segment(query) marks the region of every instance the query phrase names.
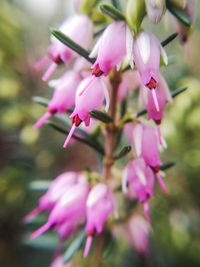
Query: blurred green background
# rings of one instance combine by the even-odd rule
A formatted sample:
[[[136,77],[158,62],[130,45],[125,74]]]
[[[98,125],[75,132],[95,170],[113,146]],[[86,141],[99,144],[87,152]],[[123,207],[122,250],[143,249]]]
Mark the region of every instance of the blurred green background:
[[[32,102],[32,95],[50,96],[51,92],[46,84],[41,81],[40,74],[36,73],[33,68],[34,63],[46,53],[46,48],[49,42],[49,26],[55,26],[73,11],[72,1],[50,0],[41,1],[21,0],[0,0],[0,169],[0,267],[48,266],[52,259],[54,244],[51,239],[44,239],[45,244],[41,242],[27,243],[27,231],[31,231],[35,226],[24,226],[21,222],[24,215],[36,206],[37,200],[41,193],[30,188],[34,181],[41,180],[51,180],[64,170],[81,170],[85,166],[92,166],[96,169],[96,161],[94,152],[85,146],[77,143],[68,149],[67,153],[60,148],[65,137],[44,125],[39,131],[32,128],[33,124],[40,116],[44,112],[44,108]],[[162,154],[162,161],[172,160],[176,162],[176,166],[166,172],[166,183],[169,194],[165,197],[160,190],[156,190],[156,197],[150,201],[153,231],[151,235],[151,255],[153,266],[200,266],[200,82],[199,78],[200,72],[199,56],[200,36],[199,0],[197,4],[194,32],[189,41],[190,51],[190,58],[186,60],[183,56],[183,49],[177,39],[166,48],[169,55],[173,57],[173,63],[163,71],[171,90],[186,86],[190,87],[187,91],[176,98],[171,106],[167,108],[165,119],[162,126],[162,130],[168,144],[168,150]],[[105,261],[105,266],[142,266],[133,250],[125,241],[122,236],[122,241]],[[174,31],[170,28],[163,31],[163,24],[151,28],[161,40]],[[88,158],[83,157],[87,148]],[[148,26],[148,21],[144,21],[144,25]],[[54,76],[58,78],[58,73]]]

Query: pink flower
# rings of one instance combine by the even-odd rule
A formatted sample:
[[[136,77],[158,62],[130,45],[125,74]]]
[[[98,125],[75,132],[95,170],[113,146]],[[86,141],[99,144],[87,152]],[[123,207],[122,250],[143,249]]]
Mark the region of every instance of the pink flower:
[[[110,214],[114,208],[114,198],[111,191],[110,190],[105,184],[101,183],[99,183],[91,190],[88,196],[87,203],[87,208],[86,213],[87,217],[87,221],[85,229],[88,235],[84,252],[84,259],[88,255],[92,241],[92,239],[95,233],[99,234],[103,231],[103,227]]]
[[[106,28],[94,47],[91,53],[90,52],[90,57],[93,58],[97,56],[96,60],[92,67],[92,76],[90,81],[88,82],[80,93],[81,95],[95,79],[103,75],[107,76],[110,71],[116,66],[120,67],[120,64],[123,58],[126,56],[126,60],[133,68],[133,56],[132,54],[133,38],[130,30],[126,23],[122,21],[115,21]]]
[[[36,216],[42,211],[48,211],[52,210],[56,203],[66,191],[78,181],[78,174],[75,172],[66,172],[64,173],[63,173],[57,177],[53,181],[50,186],[46,193],[39,199],[39,203],[38,207],[25,216],[24,221],[25,222],[27,222],[31,220]]]
[[[80,84],[76,92],[75,103],[75,108],[73,112],[70,116],[72,119],[72,127],[63,147],[65,148],[67,145],[76,127],[80,125],[83,120],[85,124],[87,126],[89,126],[90,122],[90,116],[89,111],[95,109],[97,109],[103,104],[104,98],[105,93],[108,100],[108,93],[102,80],[101,79],[96,79],[88,88],[83,94],[79,94],[91,78],[85,78]],[[107,103],[106,111],[108,108],[109,103]]]
[[[149,91],[148,94],[148,101],[146,106],[148,114],[148,119],[153,119],[156,123],[158,127],[158,133],[160,144],[162,144],[162,139],[160,131],[160,124],[163,118],[163,114],[165,106],[167,102],[172,102],[172,98],[167,84],[163,76],[159,75],[159,80],[156,91],[157,98],[159,105],[159,112],[157,111],[155,107],[153,98],[151,93]]]
[[[157,85],[159,78],[160,56],[162,54],[164,60],[167,65],[167,57],[164,50],[161,46],[158,40],[153,34],[143,31],[141,31],[135,38],[133,44],[133,50],[134,60],[142,81],[144,85],[150,89],[152,93],[155,105],[157,111],[159,111],[159,107],[158,102],[156,96],[155,89]]]
[[[127,46],[130,45],[132,49],[132,36],[130,30],[126,24],[122,21],[115,21],[106,28],[90,55],[92,57],[96,56],[97,53],[97,58],[92,68],[93,68],[93,74],[98,77],[99,76],[103,74],[107,76],[111,69],[113,69],[116,65],[120,63],[122,59],[126,56],[127,50]],[[126,43],[129,42],[129,44]]]
[[[62,113],[66,112],[66,110],[75,105],[75,97],[76,89],[78,85],[80,82],[80,78],[78,74],[76,72],[72,71],[67,71],[61,78],[56,80],[50,81],[50,86],[55,87],[53,95],[51,100],[48,105],[48,111],[35,123],[34,128],[38,128],[42,126],[46,120],[48,120],[54,113],[58,113],[62,114]]]
[[[164,12],[165,4],[165,0],[155,1],[157,0],[145,0],[146,4],[146,8],[149,19],[154,23],[158,23],[160,21],[162,16]]]
[[[149,250],[149,236],[150,228],[146,221],[140,216],[133,216],[128,222],[127,228],[128,230],[128,235],[130,242],[132,246],[139,254],[143,255],[147,255]]]
[[[148,199],[153,196],[154,182],[154,176],[153,172],[149,166],[145,163],[144,159],[140,158],[133,160],[128,163],[124,171],[122,181],[122,187],[124,192],[126,192],[127,182],[132,188],[136,194],[137,197],[139,201],[144,203],[145,214],[148,222],[150,223],[150,221]]]
[[[39,236],[52,227],[56,228],[58,230],[59,226],[63,227],[63,223],[65,223],[69,222],[72,231],[73,227],[72,228],[71,224],[76,224],[77,221],[84,216],[86,208],[86,202],[89,189],[89,186],[84,176],[80,177],[82,178],[79,177],[79,182],[73,185],[68,188],[66,188],[65,193],[61,196],[52,210],[51,210],[47,223],[45,224],[33,233],[30,237],[31,240]],[[65,228],[67,229],[61,234],[61,238],[63,236],[68,236],[69,234],[69,228]]]
[[[92,23],[90,20],[87,16],[82,14],[83,15],[75,15],[71,17],[64,21],[64,23],[60,26],[59,30],[64,34],[66,35],[74,41],[86,49],[88,48],[92,41],[93,32],[93,28]],[[67,65],[73,57],[74,57],[76,53],[61,42],[53,36],[51,36],[51,44],[48,49],[48,58],[47,56],[42,59],[36,66],[37,69],[40,69],[50,61],[53,61],[50,65],[46,72],[44,74],[42,78],[45,81],[47,81],[56,68],[57,64],[59,64],[63,62]],[[80,29],[81,26],[81,31]]]
[[[147,124],[132,124],[130,123],[125,126],[125,132],[130,142],[133,146],[137,157],[141,157],[146,161],[147,165],[151,167],[155,173],[157,178],[164,193],[168,193],[167,192],[165,185],[159,172],[159,165],[161,165],[161,163],[159,155],[159,142],[156,130],[151,126]]]

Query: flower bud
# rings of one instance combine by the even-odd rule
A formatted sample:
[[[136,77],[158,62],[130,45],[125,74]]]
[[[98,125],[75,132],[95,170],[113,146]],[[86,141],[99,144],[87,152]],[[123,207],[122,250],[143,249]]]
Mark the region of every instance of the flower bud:
[[[146,8],[149,19],[154,23],[158,23],[161,19],[164,12],[165,6],[165,0],[145,0],[146,2]]]
[[[126,11],[127,22],[129,26],[134,32],[135,34],[138,33],[139,30],[145,14],[145,0],[129,0],[127,4]]]

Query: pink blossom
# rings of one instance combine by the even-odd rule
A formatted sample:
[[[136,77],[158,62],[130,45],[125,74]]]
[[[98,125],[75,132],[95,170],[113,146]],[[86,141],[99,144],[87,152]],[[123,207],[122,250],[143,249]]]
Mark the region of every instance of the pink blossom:
[[[105,92],[107,94],[106,88],[104,91],[104,84],[101,78],[94,81],[83,94],[79,94],[91,78],[85,78],[80,84],[76,92],[75,103],[75,107],[73,112],[70,116],[72,119],[72,127],[63,147],[66,147],[76,127],[79,126],[84,120],[85,125],[89,127],[90,121],[90,116],[89,111],[95,109],[97,109],[103,104]]]
[[[93,32],[93,28],[92,23],[89,18],[85,15],[81,14],[82,15],[75,15],[65,20],[63,24],[61,25],[59,29],[62,33],[66,35],[74,41],[86,49],[88,48],[92,41]],[[37,69],[40,69],[50,61],[52,61],[52,62],[45,73],[44,74],[42,78],[45,81],[47,81],[56,68],[57,64],[63,63],[68,64],[72,58],[77,54],[53,36],[51,36],[51,44],[48,49],[48,57],[45,56],[40,62],[36,65]],[[80,28],[80,24],[81,26],[81,31]]]
[[[130,30],[126,23],[122,21],[116,21],[107,26],[102,35],[97,42],[90,54],[90,58],[98,57],[92,67],[92,76],[88,83],[79,94],[82,94],[94,80],[103,75],[107,76],[110,71],[116,66],[120,67],[120,64],[123,58],[126,56],[126,60],[133,68],[133,56],[132,54],[133,38]]]
[[[144,85],[150,89],[152,93],[156,110],[159,111],[159,106],[156,95],[155,91],[159,78],[160,56],[162,54],[164,60],[167,65],[167,57],[164,50],[161,46],[158,40],[153,34],[143,31],[141,31],[135,38],[133,44],[133,50],[134,60],[142,81]]]
[[[158,4],[158,1],[156,0],[145,0],[146,4],[146,8],[148,16],[151,21],[151,22],[156,23],[158,23],[161,19],[164,12],[165,4],[165,0],[160,0]]]
[[[130,123],[125,126],[125,132],[130,142],[134,148],[137,157],[141,157],[146,161],[147,165],[151,167],[155,173],[157,178],[164,193],[168,193],[167,192],[165,185],[159,172],[159,166],[161,165],[161,161],[159,155],[159,141],[157,133],[155,129],[151,126],[147,124],[132,124]]]
[[[52,210],[56,203],[65,192],[67,190],[78,181],[78,174],[75,172],[65,172],[56,177],[52,182],[49,188],[45,194],[39,199],[39,203],[38,207],[25,216],[24,221],[25,222],[27,222],[31,220],[36,216],[42,211],[46,211],[44,210],[50,211]]]
[[[76,72],[72,71],[67,71],[61,78],[56,80],[50,81],[50,86],[55,87],[53,95],[51,100],[48,105],[48,111],[35,123],[34,128],[38,128],[42,126],[46,120],[48,120],[54,113],[58,113],[63,114],[61,113],[67,112],[65,111],[75,105],[75,97],[76,89],[78,85],[80,82],[80,78],[78,74]]]
[[[149,248],[149,237],[150,227],[148,223],[140,216],[133,216],[128,222],[127,228],[128,232],[128,236],[131,244],[132,246],[139,254],[144,255],[148,254]]]
[[[89,189],[89,186],[85,179],[81,179],[79,182],[66,189],[64,194],[59,199],[53,209],[51,210],[47,223],[45,224],[33,233],[30,237],[30,239],[33,239],[44,233],[44,232],[53,227],[57,229],[57,231],[59,226],[63,227],[63,223],[65,223],[69,222],[72,231],[73,228],[71,224],[72,223],[76,224],[76,221],[83,217],[85,213],[86,207],[86,202]],[[65,228],[67,229],[61,234],[61,237],[65,235],[68,236],[68,234],[69,228]]]
[[[126,192],[127,183],[127,181],[136,194],[137,197],[139,201],[144,203],[144,208],[146,217],[148,222],[150,223],[149,208],[148,203],[148,199],[153,196],[154,182],[154,176],[153,172],[149,166],[145,163],[144,159],[140,158],[133,160],[128,163],[124,171],[123,176],[122,183],[123,191]]]
[[[93,236],[95,233],[99,234],[103,231],[103,227],[110,214],[114,208],[114,198],[111,191],[110,190],[105,184],[101,183],[99,183],[91,190],[88,196],[87,203],[87,208],[86,213],[87,217],[87,221],[85,229],[88,235],[87,239],[84,253],[84,257],[87,257],[92,241]]]

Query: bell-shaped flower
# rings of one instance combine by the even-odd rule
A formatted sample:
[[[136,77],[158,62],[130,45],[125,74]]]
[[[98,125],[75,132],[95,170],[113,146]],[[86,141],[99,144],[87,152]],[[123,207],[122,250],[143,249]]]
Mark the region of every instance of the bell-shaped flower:
[[[121,62],[125,56],[126,61],[133,67],[134,63],[133,62],[133,55],[132,51],[133,43],[133,37],[131,32],[129,28],[124,21],[115,21],[106,28],[94,47],[90,54],[90,58],[98,57],[92,67],[92,73],[91,80],[85,86],[81,92],[81,95],[94,80],[103,75],[107,76],[110,71],[116,66],[120,67]]]
[[[165,0],[145,0],[146,4],[146,6],[147,14],[152,23],[158,23],[160,21],[165,10]]]
[[[92,41],[93,33],[93,28],[91,20],[86,15],[82,14],[80,15],[75,15],[65,20],[63,24],[61,25],[59,29],[62,33],[66,35],[75,42],[80,45],[86,49],[89,48]],[[74,57],[76,53],[65,45],[60,41],[53,36],[51,36],[51,44],[48,49],[48,56],[46,56],[40,61],[36,64],[36,68],[39,69],[43,68],[48,62],[52,62],[44,74],[42,78],[45,81],[47,81],[56,68],[57,64],[62,63],[68,64],[73,57]]]
[[[92,241],[92,239],[95,233],[99,234],[103,231],[103,227],[110,214],[113,210],[115,205],[113,195],[111,191],[108,187],[108,186],[102,183],[100,183],[93,187],[88,196],[87,202],[86,206],[87,206],[86,212],[87,220],[85,229],[88,235],[84,252],[84,257],[88,257],[87,256],[89,252]]]
[[[148,99],[146,107],[148,115],[148,119],[150,120],[150,119],[154,120],[158,127],[158,135],[160,143],[161,145],[162,143],[162,139],[160,129],[160,125],[163,118],[163,114],[165,106],[167,102],[172,102],[172,98],[167,84],[163,76],[160,75],[159,77],[159,81],[156,90],[157,99],[159,104],[159,111],[157,111],[155,107],[153,98],[151,93],[150,92],[149,90],[148,95]]]
[[[122,187],[125,194],[126,192],[127,184],[132,187],[139,201],[144,203],[144,209],[147,220],[150,224],[149,206],[148,203],[148,199],[153,196],[154,182],[154,174],[152,170],[151,169],[142,158],[136,158],[138,159],[131,160],[127,165],[123,173],[122,182]]]
[[[107,102],[106,106],[106,110],[108,109],[109,103],[109,97],[108,92],[101,78],[94,81],[83,94],[79,94],[91,78],[85,78],[80,84],[76,92],[75,103],[75,107],[73,112],[70,116],[72,119],[72,127],[66,140],[63,146],[65,148],[70,140],[70,139],[74,132],[76,127],[80,125],[83,120],[85,124],[87,126],[89,126],[90,122],[90,116],[89,111],[96,109],[98,109],[103,103],[104,99],[104,95],[105,95]]]
[[[159,171],[159,166],[161,165],[161,161],[159,155],[159,141],[157,131],[151,126],[147,124],[132,124],[130,123],[125,126],[125,132],[130,142],[134,148],[135,153],[137,157],[141,157],[146,161],[147,165],[151,167],[155,173],[159,183],[164,193],[168,193],[167,192],[166,188]]]
[[[53,209],[51,210],[47,223],[45,224],[33,233],[31,234],[30,239],[33,239],[44,233],[44,232],[53,227],[56,228],[60,225],[62,226],[62,224],[67,222],[72,222],[76,223],[76,221],[83,217],[85,213],[86,207],[86,202],[89,190],[89,186],[86,180],[87,179],[81,179],[79,182],[66,189],[64,194],[59,199]]]
[[[42,126],[46,120],[47,120],[53,115],[51,114],[57,113],[61,114],[65,112],[66,112],[66,110],[74,106],[75,102],[75,98],[76,90],[77,87],[80,82],[80,78],[79,74],[73,71],[67,71],[60,79],[49,81],[49,85],[55,88],[53,94],[52,98],[49,103],[47,109],[49,110],[34,124],[34,128],[38,128]]]
[[[133,43],[133,50],[134,60],[142,81],[144,85],[150,89],[152,93],[155,105],[157,111],[159,111],[159,106],[156,95],[155,89],[157,85],[159,78],[160,56],[162,55],[165,63],[167,64],[167,57],[165,52],[158,40],[153,34],[143,31],[141,31],[135,38],[134,42]]]
[[[38,207],[37,207],[27,215],[25,217],[23,221],[26,222],[30,221],[42,211],[51,211],[55,205],[56,203],[66,191],[67,190],[76,183],[78,182],[79,175],[75,172],[64,172],[55,178],[52,182],[49,188],[45,194],[39,199],[39,203]]]
[[[128,232],[128,237],[133,248],[141,255],[147,255],[149,251],[149,239],[150,227],[148,223],[140,216],[133,216],[128,222],[127,228]]]

